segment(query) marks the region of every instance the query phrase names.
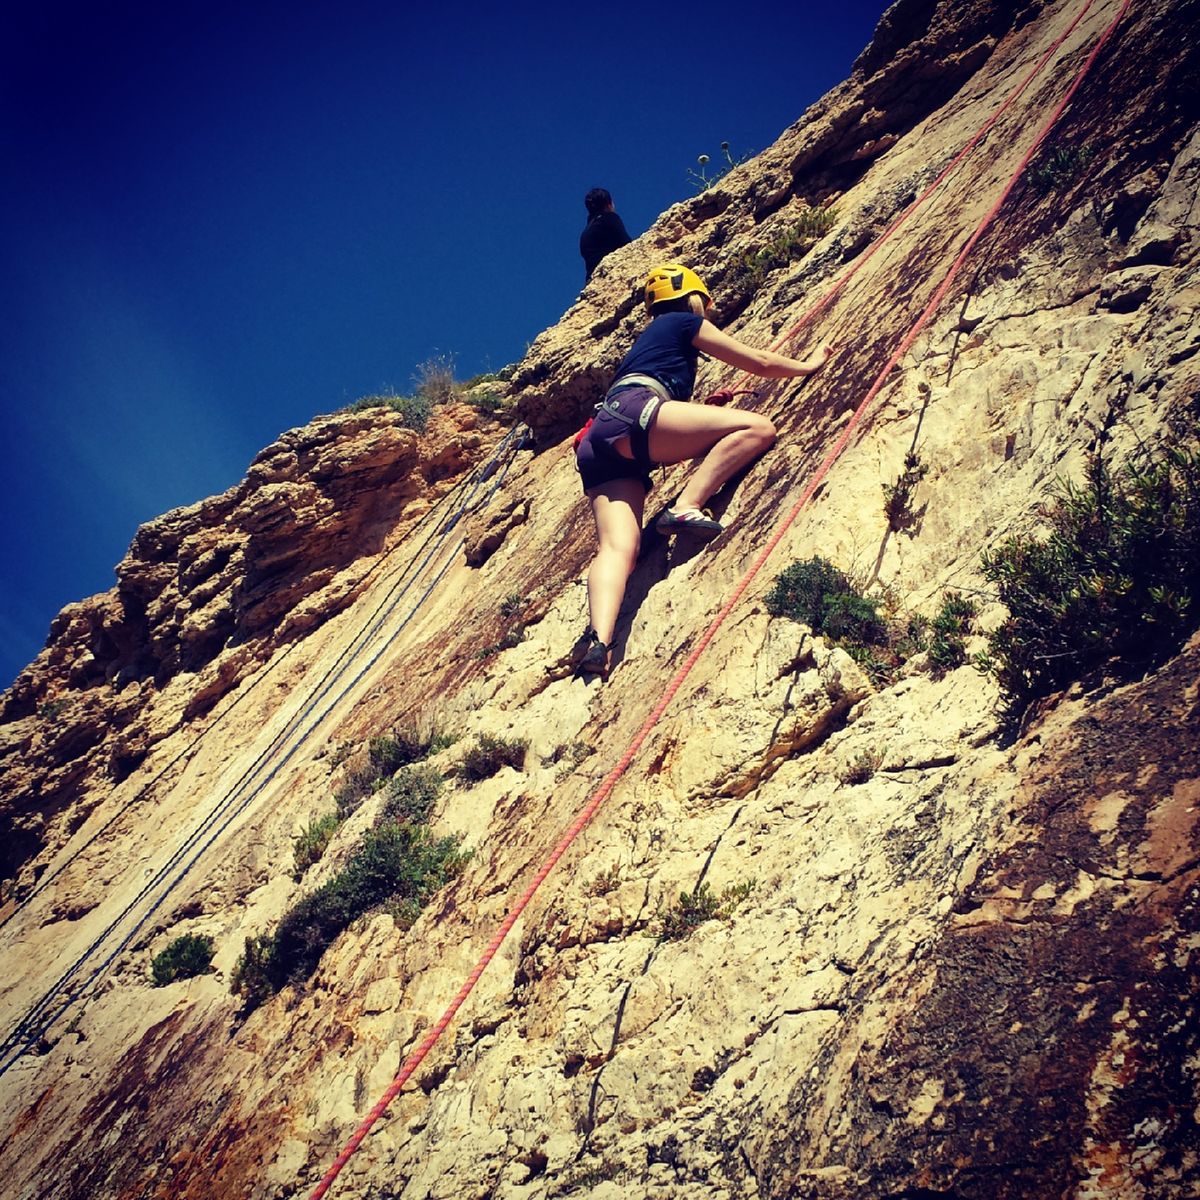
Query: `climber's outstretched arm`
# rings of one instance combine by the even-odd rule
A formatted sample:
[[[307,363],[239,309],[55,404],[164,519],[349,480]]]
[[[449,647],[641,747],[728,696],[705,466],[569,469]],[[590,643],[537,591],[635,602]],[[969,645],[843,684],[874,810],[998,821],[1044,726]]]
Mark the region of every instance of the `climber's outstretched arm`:
[[[786,378],[807,376],[819,369],[829,357],[831,349],[828,343],[822,343],[810,358],[798,360],[771,351],[747,346],[720,330],[706,319],[702,323],[691,344],[703,352],[739,369],[764,378]]]

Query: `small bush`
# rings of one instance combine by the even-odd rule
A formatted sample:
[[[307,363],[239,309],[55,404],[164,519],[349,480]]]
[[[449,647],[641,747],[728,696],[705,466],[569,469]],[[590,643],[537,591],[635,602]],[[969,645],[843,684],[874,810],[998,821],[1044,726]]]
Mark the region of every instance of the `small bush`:
[[[475,743],[464,754],[461,771],[463,778],[470,782],[477,782],[494,776],[503,766],[510,766],[518,770],[522,770],[529,739],[508,739],[487,734],[477,736]]]
[[[1060,483],[1042,516],[1051,529],[1045,540],[1014,536],[983,556],[982,571],[1009,610],[1009,618],[989,636],[989,657],[1014,715],[1035,699],[1056,692],[1101,665],[1119,666],[1123,673],[1138,672],[1167,659],[1200,622],[1200,451],[1194,445],[1169,447],[1146,453],[1115,471],[1100,456],[1091,459],[1083,485]]]
[[[879,612],[879,602],[858,593],[845,575],[825,559],[814,557],[791,565],[780,574],[765,599],[768,612],[774,616],[784,616],[809,625],[814,632],[838,641],[863,646],[887,643],[887,627]]]
[[[956,593],[951,592],[945,594],[940,610],[929,624],[928,655],[930,665],[936,674],[942,674],[961,665],[966,661],[965,636],[969,631],[970,622],[977,612],[976,604]]]
[[[242,996],[246,1010],[251,1011],[271,997],[278,989],[274,981],[277,973],[274,962],[275,954],[275,940],[271,935],[261,934],[246,939],[243,953],[236,963],[231,979],[231,990],[233,994]]]
[[[341,819],[337,812],[330,812],[310,823],[304,831],[295,838],[293,847],[294,863],[294,878],[299,879],[307,868],[317,862],[324,854],[334,834],[341,823]]]
[[[394,393],[364,396],[349,405],[342,411],[355,412],[381,407],[400,414],[406,426],[418,432],[424,432],[433,408],[433,401],[423,395],[406,396]]]
[[[468,857],[459,850],[458,837],[434,838],[424,826],[406,823],[388,824],[369,830],[340,872],[286,913],[273,935],[247,939],[245,951],[234,970],[233,987],[251,1009],[288,983],[300,983],[313,972],[326,948],[355,920],[384,903],[412,901],[419,909],[435,891],[460,872]]]
[[[1077,146],[1061,146],[1049,151],[1043,151],[1029,169],[1029,181],[1042,194],[1062,190],[1075,182],[1095,155],[1095,150],[1090,144],[1086,143]]]
[[[707,883],[702,883],[693,893],[681,892],[677,902],[669,908],[660,908],[657,914],[660,926],[659,941],[678,940],[688,936],[701,924],[714,919],[727,919],[733,911],[756,887],[756,882],[751,880],[737,885],[730,885],[718,895],[713,892]]]
[[[56,721],[68,707],[68,701],[63,698],[42,702],[38,707],[37,712],[39,717],[48,721]]]
[[[427,764],[403,767],[388,783],[380,820],[404,823],[426,823],[431,817],[434,805],[444,782],[442,774]]]
[[[215,947],[211,938],[202,935],[184,934],[176,938],[162,951],[153,958],[151,968],[154,985],[160,987],[181,979],[185,979],[206,973],[210,970]]]
[[[391,732],[373,737],[368,741],[368,758],[372,766],[381,776],[394,774],[400,768],[424,759],[446,743],[434,730],[423,733],[411,727],[395,727]]]
[[[335,794],[338,816],[344,820],[358,808],[363,800],[384,786],[384,780],[405,766],[419,761],[453,744],[455,736],[439,732],[434,728],[424,731],[410,726],[394,728],[391,732],[373,737],[368,742],[367,761],[349,769]]]
[[[525,595],[519,592],[514,592],[509,594],[501,604],[499,611],[500,615],[503,619],[510,620],[523,615],[527,601]]]
[[[463,397],[468,404],[487,415],[494,416],[502,412],[505,408],[503,395],[496,390],[488,389],[486,390],[466,393]]]
[[[379,771],[369,760],[367,763],[348,768],[341,785],[334,791],[337,816],[344,821],[361,805],[362,801],[373,793],[381,778]]]

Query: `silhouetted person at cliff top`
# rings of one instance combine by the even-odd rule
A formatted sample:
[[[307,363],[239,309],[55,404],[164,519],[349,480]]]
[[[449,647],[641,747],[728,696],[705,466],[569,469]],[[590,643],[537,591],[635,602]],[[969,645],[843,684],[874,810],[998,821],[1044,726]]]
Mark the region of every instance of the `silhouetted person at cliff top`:
[[[589,215],[587,224],[580,238],[580,252],[585,262],[585,282],[590,278],[596,267],[607,254],[632,240],[619,216],[615,211],[610,193],[604,188],[593,188],[585,195],[585,205]]]

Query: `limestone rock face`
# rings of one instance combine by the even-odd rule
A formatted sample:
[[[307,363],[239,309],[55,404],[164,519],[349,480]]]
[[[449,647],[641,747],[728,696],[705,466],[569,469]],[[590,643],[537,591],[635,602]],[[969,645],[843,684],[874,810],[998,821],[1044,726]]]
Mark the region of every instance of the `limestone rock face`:
[[[4,871],[12,876],[42,838],[46,822],[71,805],[73,827],[88,811],[78,807],[83,779],[122,780],[144,759],[150,747],[207,711],[245,676],[354,600],[385,548],[399,539],[488,449],[475,409],[462,405],[438,411],[423,438],[404,426],[400,415],[382,408],[326,417],[287,433],[257,456],[242,483],[217,497],[166,514],[140,528],[117,570],[115,590],[66,607],[51,626],[47,647],[3,696],[0,753],[6,764],[0,822],[7,843],[0,855]]]
[[[578,302],[535,341],[504,393],[519,426],[448,405],[419,437],[384,410],[322,418],[264,449],[237,488],[140,529],[109,593],[68,607],[3,703],[0,1124],[6,1195],[31,1199],[304,1197],[450,1002],[529,881],[636,740],[637,753],[504,940],[455,1020],[349,1162],[330,1194],[352,1198],[855,1200],[866,1198],[1181,1200],[1199,1194],[1200,634],[1144,679],[1100,674],[1043,703],[1018,730],[1003,724],[995,680],[968,664],[938,675],[919,656],[886,680],[801,624],[767,613],[769,583],[788,563],[820,553],[904,612],[933,612],[947,587],[978,598],[973,652],[1004,615],[980,575],[980,553],[1011,533],[1036,533],[1055,480],[1078,477],[1093,452],[1117,461],[1196,423],[1199,380],[1197,5],[1156,0],[1133,6],[927,325],[902,356],[807,506],[792,509],[1120,5],[1044,4],[899,0],[847,80],[769,147],[604,260]],[[836,346],[826,370],[806,381],[764,382],[743,402],[773,417],[778,444],[718,501],[729,528],[707,547],[663,540],[651,523],[689,468],[658,475],[607,683],[573,678],[560,664],[587,617],[584,578],[595,542],[569,439],[641,326],[630,283],[668,256],[696,265],[714,291],[722,324],[742,340],[802,355],[817,338]],[[229,985],[243,948],[334,878],[387,800],[372,793],[337,828],[322,858],[300,870],[293,848],[365,757],[368,740],[400,723],[456,733],[429,762],[448,778],[433,810],[433,833],[460,836],[473,857],[419,912],[369,911],[332,942],[312,972],[246,1013]],[[181,932],[214,939],[213,972],[154,988],[149,961]],[[964,162],[875,254],[872,246],[1048,53],[1047,62]],[[529,740],[522,761],[471,783],[464,753],[479,735]],[[890,528],[882,498],[914,450],[925,466],[903,528]],[[814,204],[835,214],[801,256],[778,250]],[[684,937],[664,937],[683,898],[714,902]],[[720,363],[703,364],[696,395],[738,382]],[[809,328],[804,311],[854,267],[857,272]]]

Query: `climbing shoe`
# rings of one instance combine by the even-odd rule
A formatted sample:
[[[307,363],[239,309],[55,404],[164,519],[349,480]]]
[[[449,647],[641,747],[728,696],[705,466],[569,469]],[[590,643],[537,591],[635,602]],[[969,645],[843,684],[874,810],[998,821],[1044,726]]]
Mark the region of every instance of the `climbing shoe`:
[[[609,668],[609,647],[600,641],[594,630],[589,627],[577,641],[572,649],[569,660],[579,674],[598,674],[606,678]]]
[[[694,508],[677,511],[667,507],[657,518],[655,528],[659,533],[670,535],[681,533],[691,533],[711,537],[721,534],[723,528],[721,524],[702,511]]]

